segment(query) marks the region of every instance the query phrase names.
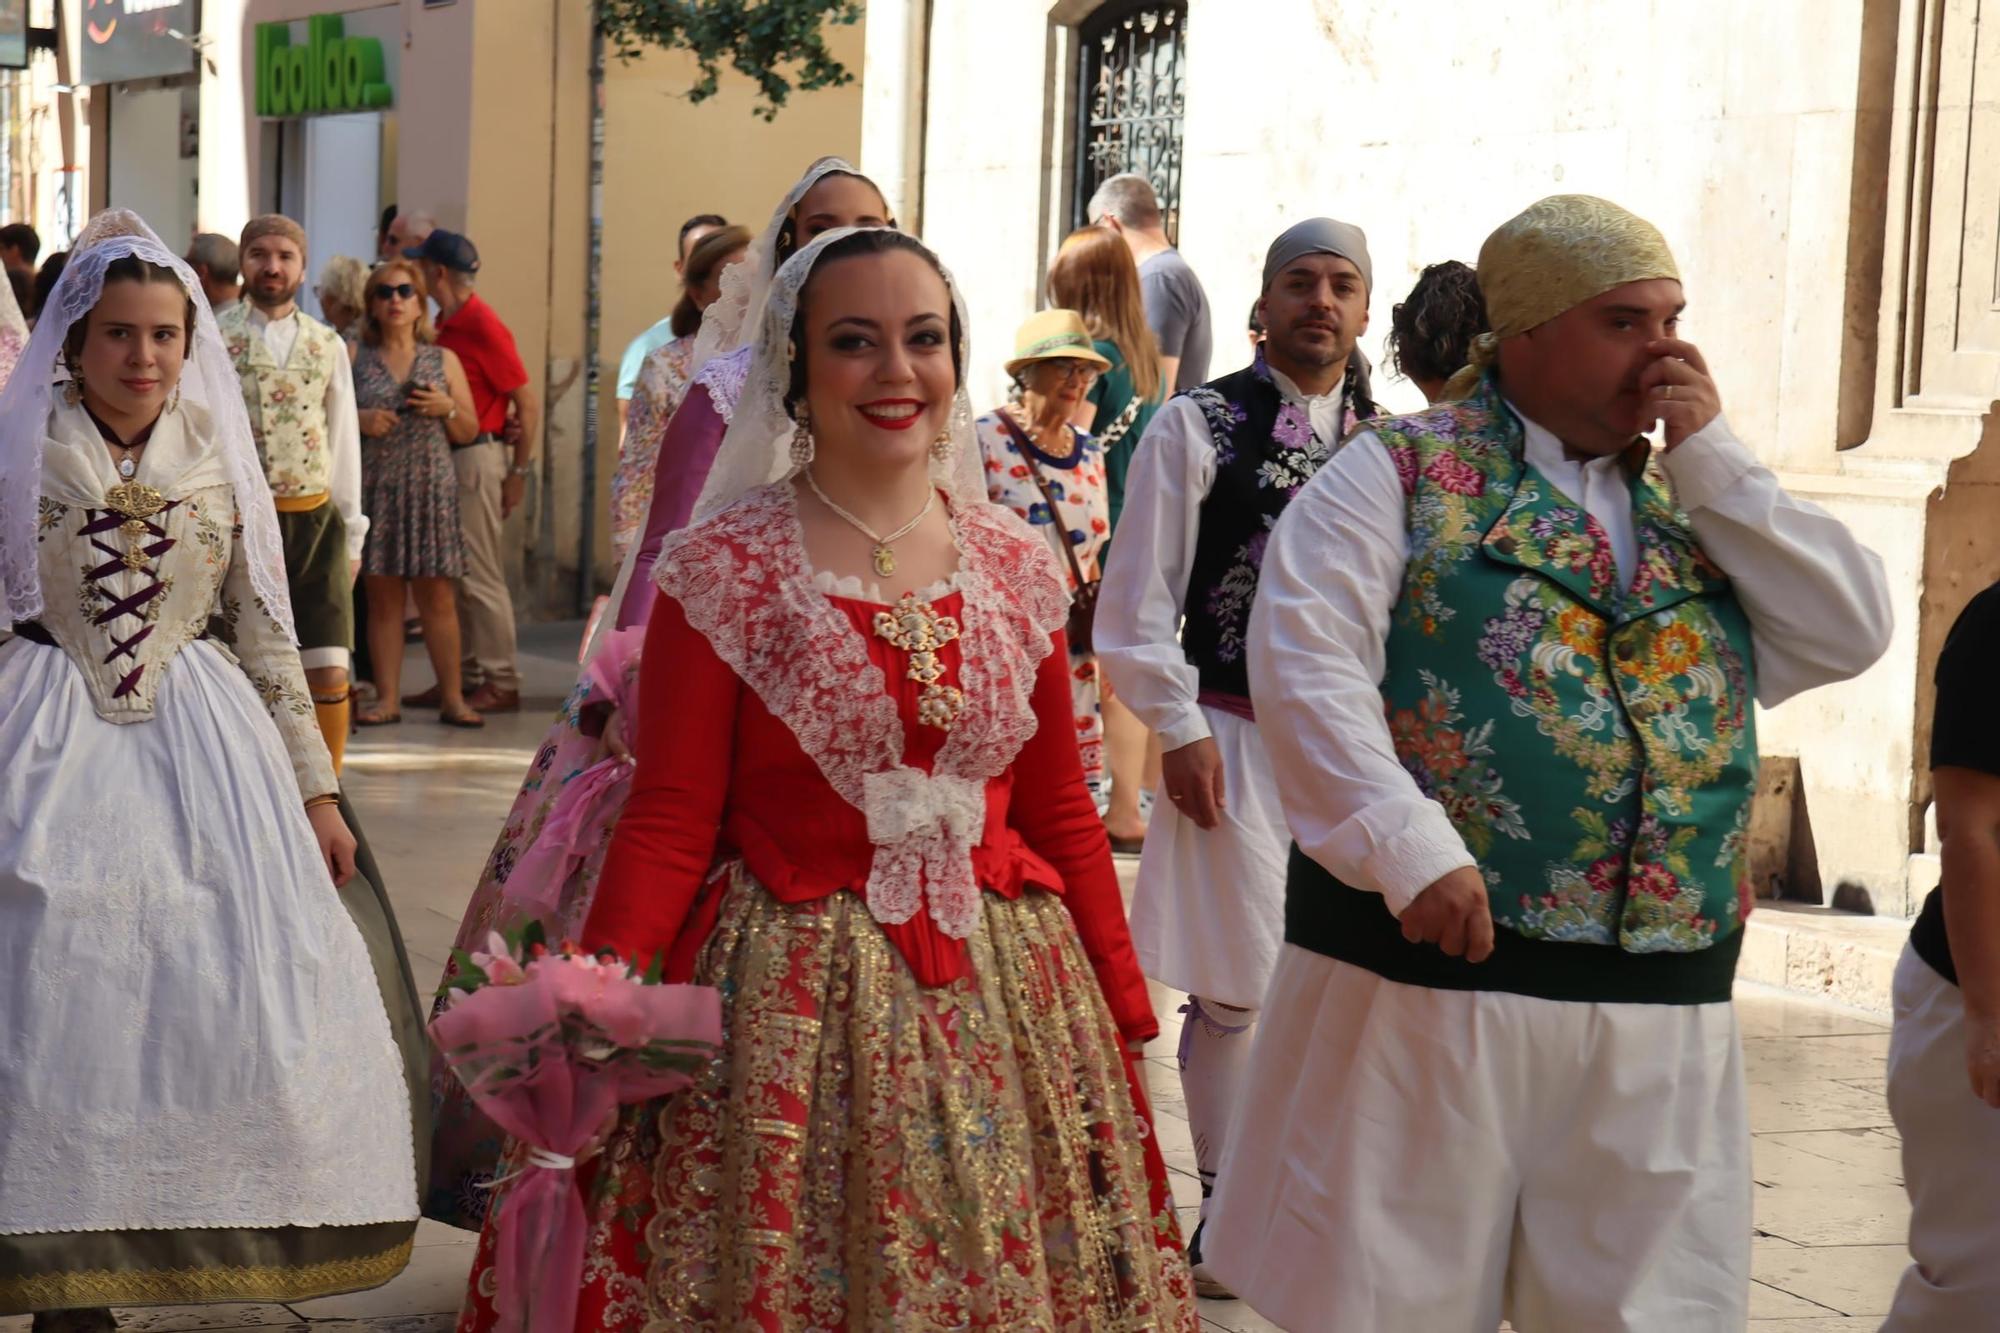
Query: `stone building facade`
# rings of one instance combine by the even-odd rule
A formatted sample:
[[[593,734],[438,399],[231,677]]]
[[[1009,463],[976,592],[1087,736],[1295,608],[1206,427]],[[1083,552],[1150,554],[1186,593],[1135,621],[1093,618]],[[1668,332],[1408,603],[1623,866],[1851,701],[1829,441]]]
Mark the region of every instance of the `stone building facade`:
[[[1600,193],[1656,221],[1676,248],[1690,294],[1686,328],[1716,371],[1732,425],[1793,489],[1839,513],[1888,563],[1898,622],[1890,653],[1861,679],[1792,701],[1759,720],[1768,757],[1761,874],[1808,896],[1907,915],[1934,877],[1925,828],[1929,672],[1953,615],[2000,571],[2000,101],[2000,28],[1975,0],[1694,0],[1674,6],[1551,0],[1522,5],[1400,5],[1361,0],[870,0],[862,120],[862,162],[957,273],[972,310],[975,396],[997,402],[1011,330],[1043,300],[1042,274],[1097,179],[1130,165],[1167,187],[1181,248],[1204,280],[1215,312],[1217,374],[1248,354],[1241,334],[1268,239],[1298,217],[1329,213],[1368,230],[1378,284],[1363,350],[1378,361],[1392,306],[1427,262],[1474,258],[1489,229],[1536,197],[1555,192]],[[1381,397],[1395,409],[1422,402],[1413,387],[1383,377]]]

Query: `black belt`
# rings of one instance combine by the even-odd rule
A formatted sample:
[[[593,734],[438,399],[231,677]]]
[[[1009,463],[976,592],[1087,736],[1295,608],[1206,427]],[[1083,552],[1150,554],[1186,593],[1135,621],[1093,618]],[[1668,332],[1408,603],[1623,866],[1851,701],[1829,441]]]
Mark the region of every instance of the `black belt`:
[[[56,647],[60,646],[47,628],[38,621],[14,622],[11,628],[12,635],[47,647]],[[196,638],[209,639],[218,637],[215,624],[211,621]]]
[[[473,439],[463,444],[454,443],[449,446],[453,452],[485,444],[500,443],[500,437],[494,434],[482,432]]]

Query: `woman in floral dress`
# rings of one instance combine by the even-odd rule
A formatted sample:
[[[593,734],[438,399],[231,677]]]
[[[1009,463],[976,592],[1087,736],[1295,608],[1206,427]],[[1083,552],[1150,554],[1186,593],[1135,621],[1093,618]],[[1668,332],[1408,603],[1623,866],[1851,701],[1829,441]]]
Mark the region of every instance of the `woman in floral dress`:
[[[667,976],[717,986],[724,996],[724,1049],[700,1083],[664,1101],[629,1109],[585,1171],[590,1229],[578,1329],[1193,1330],[1190,1282],[1134,1069],[1133,1050],[1158,1029],[1132,955],[1107,840],[1087,796],[1073,739],[1063,629],[1069,598],[1044,542],[985,496],[962,389],[963,313],[934,255],[900,232],[835,230],[804,248],[778,273],[739,404],[691,526],[668,541],[643,657],[637,773],[582,940],[636,958],[664,952]],[[493,1327],[494,1223],[488,1219],[460,1329]]]
[[[1021,389],[1021,401],[981,416],[975,425],[990,500],[1013,510],[1048,539],[1073,595],[1100,577],[1100,554],[1110,534],[1109,493],[1103,455],[1092,437],[1071,423],[1101,372],[1111,364],[1093,346],[1080,317],[1072,310],[1049,310],[1031,317],[1016,334],[1016,356],[1006,367]],[[1103,733],[1098,667],[1088,646],[1070,645],[1075,732],[1088,785],[1096,792],[1104,778]]]
[[[434,344],[423,279],[412,262],[394,259],[378,266],[369,281],[362,339],[352,352],[357,406],[363,438],[363,500],[371,522],[362,562],[368,585],[369,631],[378,700],[356,715],[357,725],[372,726],[398,722],[406,584],[414,595],[432,665],[443,692],[440,719],[448,725],[478,727],[484,720],[464,702],[460,686],[459,630],[453,581],[464,573],[464,552],[451,445],[470,443],[479,430],[465,373],[455,354]]]

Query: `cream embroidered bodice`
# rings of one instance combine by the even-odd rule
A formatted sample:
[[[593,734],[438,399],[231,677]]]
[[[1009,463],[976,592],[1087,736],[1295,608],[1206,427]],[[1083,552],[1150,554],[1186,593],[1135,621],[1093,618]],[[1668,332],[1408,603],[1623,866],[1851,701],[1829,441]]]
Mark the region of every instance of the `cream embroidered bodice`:
[[[335,791],[338,786],[315,717],[296,647],[255,595],[237,536],[236,494],[205,414],[189,403],[161,416],[132,481],[157,491],[165,506],[132,531],[126,516],[111,509],[106,494],[121,484],[110,452],[83,408],[59,404],[51,410],[39,510],[38,557],[45,607],[38,621],[82,673],[98,715],[115,724],[150,720],[161,680],[182,648],[215,626],[277,723],[304,797]]]

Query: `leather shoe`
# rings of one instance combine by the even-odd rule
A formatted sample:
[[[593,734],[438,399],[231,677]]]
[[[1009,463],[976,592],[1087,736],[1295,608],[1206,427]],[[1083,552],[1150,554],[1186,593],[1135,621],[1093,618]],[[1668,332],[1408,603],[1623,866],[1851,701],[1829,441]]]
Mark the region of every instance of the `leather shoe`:
[[[401,703],[406,706],[421,708],[436,708],[441,706],[442,700],[441,686],[435,685],[419,693],[402,695]]]
[[[518,712],[520,708],[520,696],[518,690],[502,690],[487,682],[466,697],[466,704],[472,709],[483,714],[501,712]]]

